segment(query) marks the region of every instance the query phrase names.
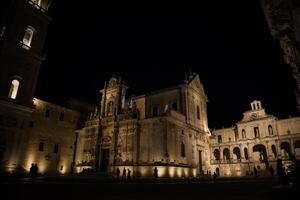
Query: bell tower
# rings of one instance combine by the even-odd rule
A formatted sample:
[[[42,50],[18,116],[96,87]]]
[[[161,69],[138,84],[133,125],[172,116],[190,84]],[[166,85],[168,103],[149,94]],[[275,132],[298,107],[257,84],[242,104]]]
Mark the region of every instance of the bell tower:
[[[51,0],[4,0],[5,7],[0,24],[0,100],[6,102],[28,107],[33,107],[33,100],[40,67],[45,58],[44,44],[48,30],[48,26],[51,20],[48,11]]]
[[[44,44],[48,30],[48,26],[51,20],[48,11],[51,0],[1,0],[0,13],[0,105],[0,171],[4,170],[10,172],[14,172],[18,170],[22,171],[23,167],[22,162],[23,150],[27,143],[25,138],[28,138],[28,133],[25,128],[28,120],[31,114],[34,110],[34,104],[33,100],[40,67],[45,58]]]
[[[113,76],[109,81],[107,85],[106,82],[103,90],[101,90],[102,97],[101,102],[101,117],[108,117],[117,115],[117,114],[121,113],[124,108],[125,104],[125,101],[126,91],[128,87],[122,82],[121,77],[119,77]]]

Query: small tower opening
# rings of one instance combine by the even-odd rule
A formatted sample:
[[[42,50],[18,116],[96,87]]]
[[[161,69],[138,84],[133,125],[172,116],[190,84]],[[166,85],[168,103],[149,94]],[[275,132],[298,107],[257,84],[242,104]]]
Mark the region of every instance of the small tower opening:
[[[262,109],[262,106],[261,101],[254,100],[256,101],[251,102],[251,109],[254,110],[258,110]]]
[[[33,37],[35,31],[33,27],[29,26],[28,26],[25,31],[25,32],[22,42],[22,47],[28,50],[31,48],[31,45]]]
[[[15,80],[12,80],[11,86],[10,88],[9,95],[8,97],[12,99],[16,99],[17,96],[20,83],[19,80],[13,79]]]

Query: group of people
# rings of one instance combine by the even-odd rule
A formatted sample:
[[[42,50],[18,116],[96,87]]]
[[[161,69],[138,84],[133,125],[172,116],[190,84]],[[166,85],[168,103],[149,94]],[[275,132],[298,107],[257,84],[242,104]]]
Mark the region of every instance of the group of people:
[[[127,180],[131,180],[131,170],[129,169],[125,170],[127,169],[123,168],[122,177],[122,179],[126,179],[127,177]],[[117,167],[116,172],[117,177],[120,177],[121,172],[119,168],[118,169]]]
[[[125,170],[127,169],[123,168],[122,177],[122,179],[126,179],[126,176],[128,181],[131,180],[131,170],[129,169]],[[153,175],[155,180],[159,179],[158,178],[158,170],[156,166],[153,171]],[[117,168],[116,171],[116,176],[119,178],[121,174],[121,172],[119,168]]]
[[[29,175],[31,177],[35,177],[38,173],[38,165],[36,163],[32,163],[30,168]]]

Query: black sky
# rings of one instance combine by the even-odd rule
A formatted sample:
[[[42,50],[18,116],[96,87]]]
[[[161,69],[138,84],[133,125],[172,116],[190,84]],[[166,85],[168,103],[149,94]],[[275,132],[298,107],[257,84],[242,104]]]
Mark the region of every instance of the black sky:
[[[290,67],[284,63],[278,41],[272,38],[269,31],[258,0],[228,1],[222,3],[214,1],[201,1],[194,5],[150,5],[118,4],[110,5],[102,3],[93,4],[80,1],[54,1],[52,12],[53,20],[50,26],[46,47],[48,54],[47,59],[41,69],[37,91],[37,97],[58,103],[70,97],[74,97],[96,103],[99,99],[99,91],[103,86],[104,82],[113,74],[120,74],[130,87],[128,93],[133,94],[138,94],[174,85],[182,82],[184,78],[184,72],[190,68],[199,74],[209,99],[208,109],[209,125],[212,128],[231,125],[242,118],[242,112],[250,109],[249,102],[255,99],[262,100],[267,112],[281,118],[296,114],[296,109],[294,95],[295,83],[292,77]]]

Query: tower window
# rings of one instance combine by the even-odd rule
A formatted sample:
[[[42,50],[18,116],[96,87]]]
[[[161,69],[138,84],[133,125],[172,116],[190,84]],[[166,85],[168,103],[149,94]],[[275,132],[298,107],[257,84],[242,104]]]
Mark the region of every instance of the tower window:
[[[45,143],[41,142],[39,144],[39,151],[42,152],[44,151],[44,144]]]
[[[181,144],[181,157],[185,157],[185,145],[182,141]]]
[[[65,118],[64,112],[61,112],[59,118],[60,121],[64,121],[64,116]]]
[[[35,31],[33,27],[29,26],[28,26],[25,31],[25,33],[23,39],[21,43],[22,43],[22,47],[25,49],[29,50],[31,47],[31,45],[33,37]]]
[[[11,86],[10,88],[9,95],[8,97],[12,99],[16,99],[20,83],[19,81],[15,79],[16,80],[12,80]]]
[[[200,119],[200,110],[199,106],[196,107],[197,115],[197,119]]]

